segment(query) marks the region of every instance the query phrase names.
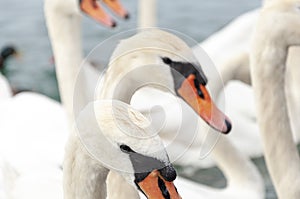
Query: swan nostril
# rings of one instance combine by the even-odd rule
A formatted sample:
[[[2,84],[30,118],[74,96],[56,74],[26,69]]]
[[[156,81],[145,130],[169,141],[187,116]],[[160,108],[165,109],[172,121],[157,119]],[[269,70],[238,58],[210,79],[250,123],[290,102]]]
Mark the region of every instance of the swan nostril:
[[[114,20],[111,25],[112,28],[114,28],[118,25],[117,24]]]
[[[159,177],[158,178],[158,185],[160,189],[162,194],[164,197],[165,198],[171,199],[170,198],[170,194],[163,180]]]
[[[128,14],[127,12],[124,16],[124,20],[125,18],[126,20],[130,18],[129,12]]]
[[[225,123],[227,128],[226,132],[223,133],[227,134],[231,131],[232,127],[232,126],[231,122],[226,119],[225,118]]]
[[[177,176],[176,171],[172,165],[168,165],[161,169],[159,171],[162,177],[167,181],[171,182],[175,180]]]

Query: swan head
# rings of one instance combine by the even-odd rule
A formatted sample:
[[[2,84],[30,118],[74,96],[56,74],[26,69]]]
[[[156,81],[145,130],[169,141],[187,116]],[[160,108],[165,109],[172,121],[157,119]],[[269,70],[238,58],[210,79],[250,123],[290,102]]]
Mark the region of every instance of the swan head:
[[[120,174],[131,184],[141,191],[149,198],[166,198],[165,195],[171,195],[171,198],[180,198],[173,183],[176,177],[176,172],[170,162],[162,141],[151,126],[149,121],[139,112],[133,109],[127,104],[120,101],[110,100],[100,100],[89,104],[80,114],[76,122],[79,138],[91,156],[98,160],[103,166]]]
[[[157,87],[157,85],[163,85],[167,90],[175,92],[176,95],[181,98],[208,124],[215,129],[225,134],[230,132],[231,128],[231,123],[227,116],[219,110],[212,100],[206,87],[208,81],[197,60],[194,56],[190,48],[180,39],[174,35],[164,31],[156,29],[149,29],[141,32],[130,38],[121,41],[111,57],[110,65],[107,71],[107,79],[110,85],[119,84],[120,86],[115,86],[115,89],[109,89],[109,92],[120,93],[128,90],[121,87],[125,85],[121,80],[128,78],[129,87],[134,87],[150,86]],[[145,81],[149,83],[146,86]],[[121,81],[114,81],[118,79]]]
[[[97,0],[63,0],[65,1],[57,0],[46,0],[45,3],[45,9],[54,9],[57,14],[61,14],[70,16],[70,17],[75,14],[85,13],[86,14],[90,17],[104,25],[111,27],[115,27],[116,26],[116,22],[108,15]],[[102,0],[101,2],[114,12],[117,15],[123,18],[127,19],[129,16],[128,12],[124,8],[120,2],[119,0]]]

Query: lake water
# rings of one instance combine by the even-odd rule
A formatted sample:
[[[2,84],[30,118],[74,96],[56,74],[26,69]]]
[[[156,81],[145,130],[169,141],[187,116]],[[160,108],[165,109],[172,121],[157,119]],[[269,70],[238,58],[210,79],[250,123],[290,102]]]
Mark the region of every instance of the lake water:
[[[1,0],[0,5],[0,47],[9,44],[14,44],[21,52],[22,56],[22,60],[11,60],[8,64],[9,79],[13,86],[19,89],[27,89],[46,94],[55,99],[59,99],[58,91],[55,76],[55,68],[51,60],[52,55],[43,13],[43,0],[28,0],[24,1],[16,0]],[[200,42],[219,29],[236,17],[245,12],[251,10],[260,6],[261,0],[188,0],[184,1],[180,0],[158,0],[158,23],[159,27],[170,28],[182,32]],[[83,44],[85,55],[99,43],[107,38],[111,35],[127,29],[131,29],[136,27],[137,6],[137,1],[122,0],[124,4],[131,13],[131,19],[127,21],[118,20],[118,27],[114,29],[105,29],[87,17],[83,17]],[[201,170],[195,174],[193,179],[197,181],[212,184],[216,187],[221,187],[225,185],[225,180],[216,168],[206,170]],[[262,159],[254,160],[265,178],[268,199],[272,199],[276,198],[275,194]]]

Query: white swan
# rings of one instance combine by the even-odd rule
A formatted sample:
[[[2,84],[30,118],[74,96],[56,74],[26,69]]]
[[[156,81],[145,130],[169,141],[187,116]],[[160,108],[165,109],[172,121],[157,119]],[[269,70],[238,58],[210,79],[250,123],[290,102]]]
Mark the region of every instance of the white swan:
[[[254,10],[239,17],[223,29],[210,37],[202,43],[192,49],[198,60],[203,60],[203,52],[200,46],[207,50],[208,54],[216,65],[218,71],[210,64],[203,64],[203,68],[209,80],[208,87],[214,99],[219,98],[218,103],[220,105],[224,104],[224,96],[222,92],[223,85],[222,81],[223,79],[224,85],[232,79],[237,79],[249,82],[250,77],[249,73],[247,48],[251,33],[258,14],[258,10]],[[234,124],[232,131],[228,136],[237,148],[244,154],[248,156],[260,156],[262,152],[261,144],[253,150],[253,147],[243,147],[246,145],[253,146],[253,143],[260,143],[258,128],[255,118],[254,103],[250,93],[251,89],[247,86],[238,82],[232,82],[226,89],[226,94],[225,106]],[[141,89],[146,91],[137,92],[134,96],[132,104],[140,110],[149,110],[158,105],[164,108],[162,109],[156,108],[151,111],[152,117],[159,120],[163,117],[171,118],[165,126],[165,131],[173,131],[181,127],[187,131],[193,131],[190,125],[190,120],[192,113],[187,105],[184,103],[179,104],[177,100],[163,93],[147,89]],[[184,157],[176,161],[176,164],[192,166],[196,168],[209,167],[216,164],[211,155],[201,160],[189,157],[199,156],[200,147],[195,144]],[[139,10],[139,26],[146,28],[155,26],[156,17],[155,16],[155,0],[148,1],[143,0],[139,1],[141,10]],[[189,144],[185,137],[176,146],[168,150],[180,151]],[[181,124],[172,121],[179,121],[178,117],[181,106],[186,113]],[[251,97],[240,100],[240,95],[228,95],[242,92]],[[239,67],[243,62],[245,67]],[[238,51],[239,57],[234,56]],[[222,79],[216,74],[221,74]],[[251,141],[248,145],[248,138]],[[242,49],[243,53],[239,53]],[[233,58],[228,60],[231,56]]]
[[[102,100],[90,104],[81,112],[77,120],[76,125],[79,134],[70,137],[67,145],[64,166],[64,195],[65,199],[84,198],[89,198],[93,199],[100,198],[106,198],[106,178],[109,170],[113,170],[123,176],[126,181],[135,187],[136,185],[150,198],[165,198],[167,194],[172,198],[180,198],[172,185],[165,184],[165,190],[161,186],[157,181],[159,177],[164,183],[173,181],[176,177],[176,173],[174,169],[170,164],[169,159],[160,138],[156,135],[153,128],[149,126],[150,122],[140,113],[131,108],[127,104],[116,101],[100,101]],[[153,170],[159,170],[159,175],[152,176]]]
[[[197,64],[190,49],[179,39],[175,35],[158,30],[146,30],[126,40],[122,40],[114,52],[104,78],[97,91],[99,94],[99,99],[117,99],[129,103],[134,92],[142,86],[148,86],[150,82],[154,86],[162,85],[165,90],[173,90],[181,87],[184,82],[177,83],[171,71],[172,67],[179,69],[183,73],[188,71],[193,65],[189,63]],[[248,198],[263,198],[264,192],[261,178],[256,169],[251,162],[239,154],[239,153],[226,138],[221,138],[221,141],[215,147],[212,153],[228,180],[228,187],[223,190],[217,190],[201,185],[194,185],[192,190],[186,189],[192,183],[185,180],[178,179],[178,183],[184,187],[181,191],[183,197],[189,197],[204,196],[208,198],[216,198],[221,197],[225,198],[240,197],[247,197],[247,193],[251,193]],[[186,128],[170,129],[167,128],[168,124],[160,129],[160,135],[163,139],[172,140],[167,146],[167,150],[171,158],[177,161],[181,161],[188,165],[190,161],[198,157],[201,143],[201,131],[205,131],[206,126],[202,124],[198,130],[192,127],[187,130]],[[119,183],[122,179],[112,174],[109,182],[112,183],[114,188],[123,185]],[[196,118],[195,124],[191,119],[187,122],[190,126],[197,125],[197,116],[192,110],[185,107],[188,112],[183,114],[189,114]],[[193,143],[190,142],[190,146],[183,145],[179,141],[193,139],[193,135],[196,137]],[[204,114],[200,111],[205,109],[205,104],[200,104],[198,114]],[[156,93],[150,89],[151,94],[147,94],[152,100],[156,99],[152,95]],[[185,99],[185,92],[176,94]],[[201,87],[201,91],[208,97],[204,87]],[[161,124],[153,121],[154,117],[151,118],[154,125]],[[166,118],[165,122],[174,122]],[[184,148],[178,151],[178,145]],[[121,187],[116,190],[126,190],[129,188],[123,189]],[[146,102],[139,99],[134,99],[137,101]],[[180,56],[185,54],[185,59]],[[187,78],[190,74],[185,74]],[[182,154],[183,150],[188,150]],[[176,150],[172,150],[173,146]],[[126,67],[123,66],[126,62]],[[196,100],[198,94],[195,97]]]
[[[59,198],[72,199],[89,198],[106,199],[106,184],[105,180],[109,170],[114,170],[123,176],[127,182],[143,191],[150,199],[163,198],[164,194],[169,194],[169,196],[176,199],[180,198],[172,182],[176,177],[176,172],[169,162],[168,156],[160,139],[149,125],[150,123],[142,114],[134,110],[124,103],[117,101],[103,100],[89,104],[80,114],[74,127],[77,134],[71,134],[67,143],[64,165],[64,198],[62,190],[62,178],[61,171],[57,169],[47,169],[33,172],[28,175],[24,175],[15,183],[10,197],[18,199],[39,198]]]
[[[59,103],[40,94],[23,92],[9,99],[1,101],[0,106],[0,116],[1,120],[0,131],[0,157],[1,161],[0,166],[0,175],[3,181],[3,188],[5,193],[9,195],[7,197],[11,198],[10,194],[14,193],[12,190],[15,184],[25,176],[35,175],[35,173],[43,174],[45,175],[40,175],[44,182],[47,177],[46,173],[53,171],[60,171],[60,166],[63,159],[63,149],[67,140],[68,132],[68,122],[65,112]]]
[[[286,75],[286,66],[289,46],[300,46],[300,13],[299,7],[300,5],[300,0],[279,0],[277,1],[268,1],[262,9],[253,39],[253,44],[251,54],[251,73],[256,102],[256,106],[258,113],[258,121],[264,146],[264,152],[269,172],[273,181],[279,198],[286,198],[295,199],[300,197],[300,160],[296,145],[293,141],[292,132],[288,111],[287,98],[285,91],[287,82]],[[268,31],[270,34],[263,34]]]

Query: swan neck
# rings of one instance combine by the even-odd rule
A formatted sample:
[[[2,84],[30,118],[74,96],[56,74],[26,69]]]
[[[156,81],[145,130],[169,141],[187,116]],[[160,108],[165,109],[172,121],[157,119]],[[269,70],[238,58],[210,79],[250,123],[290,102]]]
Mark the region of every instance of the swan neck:
[[[212,152],[212,156],[213,156],[218,166],[222,171],[227,179],[227,183],[229,187],[233,186],[234,187],[239,186],[246,190],[250,190],[252,192],[255,188],[259,192],[263,192],[263,190],[259,190],[263,187],[263,180],[260,175],[259,172],[253,163],[249,159],[239,152],[231,142],[225,136],[221,136],[218,142],[214,148]]]
[[[295,184],[300,183],[300,161],[296,145],[293,140],[291,127],[288,112],[286,95],[285,90],[285,76],[286,68],[287,50],[280,46],[270,46],[270,45],[265,48],[254,49],[254,53],[251,56],[251,70],[252,79],[255,95],[258,114],[258,121],[263,142],[266,161],[270,174],[280,198],[299,198],[300,194],[300,190],[296,191],[290,187],[292,181]],[[288,196],[287,194],[293,194]]]
[[[152,87],[163,91],[174,92],[174,85],[170,69],[168,66],[162,66],[156,59],[146,58],[141,56],[138,58],[122,58],[113,64],[115,65],[108,68],[103,81],[97,89],[98,99],[113,99],[122,101],[126,103],[130,104],[131,99],[135,92],[144,87]],[[126,68],[124,67],[124,63],[127,63]]]
[[[138,15],[138,27],[140,28],[144,28],[155,27],[156,25],[156,15],[157,17],[156,8],[156,0],[139,0]]]
[[[79,15],[75,14],[68,15],[55,10],[54,8],[48,8],[46,5],[45,11],[47,26],[55,60],[56,69],[56,73],[62,102],[66,109],[71,123],[74,117],[73,112],[74,106],[73,99],[76,99],[76,105],[83,106],[84,99],[84,95],[74,96],[75,85],[77,90],[82,84],[77,82],[83,81],[82,77],[78,75],[80,70],[80,64],[82,60],[81,43],[81,36],[80,25],[81,21]]]
[[[63,180],[64,190],[64,199],[80,199],[84,198],[95,199],[106,199],[107,194],[106,191],[106,180],[109,170],[104,167],[97,161],[91,158],[86,151],[79,140],[76,136],[71,135],[71,137],[68,141],[66,148],[66,152],[64,161],[63,170],[64,182]]]

